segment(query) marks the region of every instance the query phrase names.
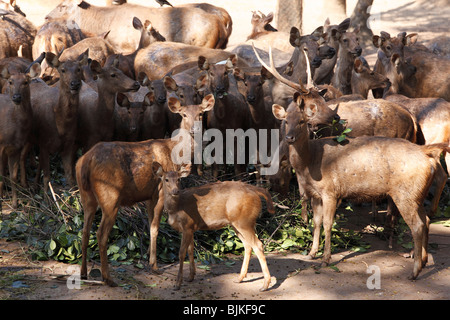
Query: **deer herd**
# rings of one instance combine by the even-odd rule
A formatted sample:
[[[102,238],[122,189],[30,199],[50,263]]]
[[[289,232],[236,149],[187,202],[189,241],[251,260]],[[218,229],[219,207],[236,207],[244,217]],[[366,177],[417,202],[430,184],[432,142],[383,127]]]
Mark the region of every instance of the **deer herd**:
[[[292,27],[289,33],[278,31],[271,25],[273,15],[254,12],[251,20],[252,30],[246,41],[232,47],[228,45],[234,22],[226,10],[206,3],[185,4],[173,7],[141,6],[120,1],[106,6],[96,6],[81,0],[64,0],[45,17],[45,23],[36,29],[14,1],[1,0],[0,12],[0,195],[3,199],[8,185],[12,194],[11,206],[17,208],[20,202],[17,186],[28,188],[28,174],[33,171],[36,185],[43,178],[44,192],[51,184],[50,158],[60,156],[67,186],[78,187],[84,214],[81,277],[87,278],[87,247],[95,213],[99,207],[103,215],[97,233],[103,281],[110,286],[116,285],[109,273],[107,251],[108,238],[120,207],[145,201],[150,229],[149,263],[153,272],[159,272],[156,253],[159,225],[163,211],[167,211],[169,224],[182,234],[176,289],[180,288],[183,277],[183,261],[188,253],[190,264],[189,282],[194,279],[195,271],[193,234],[197,230],[213,230],[230,224],[244,245],[245,251],[239,282],[245,278],[252,250],[256,253],[264,275],[263,291],[269,288],[271,278],[261,242],[255,235],[255,223],[263,208],[261,198],[266,202],[265,211],[276,212],[269,189],[280,197],[286,197],[294,174],[303,203],[309,202],[313,211],[314,235],[308,258],[314,258],[318,252],[322,226],[325,236],[323,263],[328,264],[331,258],[331,231],[336,210],[344,198],[365,201],[388,199],[388,223],[391,227],[399,213],[411,230],[414,246],[412,279],[416,279],[427,262],[429,220],[436,211],[450,169],[450,59],[417,42],[418,34],[404,32],[392,37],[387,31],[373,36],[373,45],[379,50],[373,70],[362,56],[358,27],[350,31],[350,18],[333,26],[328,19],[310,34],[301,35],[298,28]],[[234,181],[224,181],[219,163],[211,164],[213,183],[181,189],[180,178],[204,174],[204,164],[178,163],[174,158],[182,131],[188,132],[188,142],[197,147],[194,135],[213,128],[224,135],[227,130],[279,130],[277,173],[257,179],[258,186],[238,180],[249,171],[248,163],[234,163]],[[424,201],[433,183],[436,187],[429,209],[424,207]],[[258,183],[262,180],[268,181],[267,189]],[[346,140],[335,139],[345,131]],[[193,147],[187,156],[195,156]]]

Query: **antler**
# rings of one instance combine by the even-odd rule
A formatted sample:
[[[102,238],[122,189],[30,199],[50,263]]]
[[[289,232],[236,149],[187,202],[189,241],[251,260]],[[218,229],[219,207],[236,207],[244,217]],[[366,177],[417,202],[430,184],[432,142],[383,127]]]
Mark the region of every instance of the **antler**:
[[[279,74],[274,65],[272,52],[271,47],[270,45],[269,48],[269,55],[270,67],[263,61],[256,50],[254,46],[254,43],[252,41],[252,46],[256,56],[258,60],[261,64],[265,68],[277,79],[283,83],[296,90],[297,91],[304,93],[308,93],[310,91],[304,87],[300,79],[300,83],[296,83],[285,78]]]

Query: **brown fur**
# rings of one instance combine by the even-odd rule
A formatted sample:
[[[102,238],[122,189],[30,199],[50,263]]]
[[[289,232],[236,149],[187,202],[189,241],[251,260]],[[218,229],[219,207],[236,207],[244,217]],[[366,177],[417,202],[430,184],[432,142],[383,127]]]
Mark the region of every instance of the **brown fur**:
[[[335,71],[333,76],[331,80],[331,84],[337,89],[341,91],[344,95],[352,93],[351,84],[352,71],[354,67],[355,58],[361,55],[362,49],[359,43],[358,32],[359,34],[359,27],[352,32],[346,31],[342,33],[337,33],[340,35],[339,40],[339,48]]]
[[[408,35],[404,32],[397,35],[397,37],[391,37],[387,32],[381,32],[381,36],[373,36],[373,44],[380,49],[384,54],[384,56],[378,56],[375,70],[386,75],[393,84],[392,92],[402,94],[412,98],[422,98],[429,97],[442,98],[450,102],[450,59],[436,55],[423,46],[416,44],[418,36],[414,33]],[[415,67],[415,72],[408,72],[408,68],[404,69],[404,64],[409,64]],[[442,85],[436,85],[437,82]]]
[[[115,96],[117,92],[137,91],[140,87],[140,83],[123,74],[117,67],[117,62],[111,66],[102,68],[98,62],[94,60],[90,63],[90,68],[97,78],[98,93],[84,85],[80,95],[80,107],[78,121],[78,126],[77,143],[85,152],[100,141],[111,141],[114,133],[114,118]]]
[[[50,180],[50,155],[61,151],[62,159],[66,178],[69,185],[73,185],[75,182],[74,170],[76,149],[75,144],[75,139],[77,132],[77,117],[79,108],[82,71],[80,70],[87,62],[87,53],[85,52],[75,61],[69,60],[65,62],[60,62],[57,56],[52,53],[47,53],[46,58],[48,65],[57,69],[61,76],[56,86],[51,87],[42,82],[33,83],[31,87],[31,97],[34,116],[33,125],[33,144],[39,147],[39,167],[43,170],[44,190],[48,191],[48,184]],[[39,169],[36,176],[37,182],[40,178],[40,170]]]
[[[79,159],[76,166],[76,176],[84,212],[84,222],[82,246],[82,260],[81,277],[87,277],[87,259],[86,255],[89,236],[94,216],[98,206],[102,209],[102,219],[97,234],[100,252],[102,276],[107,285],[115,285],[109,274],[107,255],[107,246],[108,236],[115,221],[118,209],[122,206],[132,205],[137,202],[146,201],[149,219],[150,231],[150,256],[149,261],[153,270],[157,270],[156,255],[156,242],[163,206],[161,194],[158,188],[159,179],[152,174],[152,164],[155,160],[162,165],[164,170],[171,171],[176,167],[172,160],[172,150],[180,141],[169,139],[156,139],[139,142],[102,142],[97,144]],[[169,103],[173,111],[187,114],[183,119],[181,128],[191,131],[194,127],[194,121],[198,120],[202,113],[214,105],[214,98],[210,95],[203,100],[202,105],[181,107],[179,101],[173,98],[169,99]]]
[[[8,164],[11,183],[12,195],[12,206],[17,209],[17,191],[16,187],[21,154],[30,141],[32,131],[33,117],[33,111],[31,107],[30,86],[31,79],[39,76],[40,72],[40,64],[34,64],[31,68],[29,73],[18,72],[12,68],[11,73],[7,66],[0,70],[0,76],[7,80],[7,90],[9,94],[0,94],[0,195],[1,199],[3,196],[4,178],[6,175],[5,161],[8,160]],[[25,172],[21,172],[22,176],[22,185],[26,183]]]
[[[1,18],[0,29],[0,59],[18,56],[18,52],[21,48],[22,57],[33,61],[32,48],[36,32],[36,27],[22,15],[14,12],[10,10],[10,14],[6,15]]]
[[[423,209],[423,202],[439,164],[439,159],[427,155],[431,150],[402,139],[396,139],[381,137],[360,137],[353,139],[342,145],[329,138],[314,140],[309,140],[306,120],[318,110],[308,104],[307,98],[299,96],[296,105],[291,105],[287,111],[280,106],[274,105],[273,112],[276,117],[287,122],[286,137],[289,147],[290,162],[295,170],[299,184],[311,201],[314,213],[314,238],[309,257],[314,258],[319,248],[320,230],[322,223],[325,231],[325,244],[323,262],[329,264],[331,256],[331,230],[337,205],[343,198],[371,199],[382,196],[390,196],[403,218],[410,228],[414,238],[414,268],[411,278],[416,279],[427,260],[428,230],[429,220]],[[429,147],[443,151],[443,145]]]
[[[183,278],[183,266],[187,251],[189,253],[190,269],[189,281],[193,281],[195,274],[195,263],[193,254],[194,248],[194,232],[198,230],[216,230],[231,225],[242,242],[245,248],[244,259],[238,282],[242,281],[246,276],[252,248],[255,252],[261,265],[264,276],[264,283],[260,291],[266,291],[270,283],[270,275],[264,255],[262,244],[255,234],[255,228],[256,220],[259,216],[262,208],[260,197],[265,197],[268,211],[273,214],[275,212],[271,197],[267,190],[240,182],[231,181],[208,184],[203,186],[180,190],[180,178],[189,174],[190,168],[181,171],[181,173],[173,171],[165,172],[159,163],[153,162],[153,173],[162,180],[162,191],[164,195],[164,207],[168,214],[168,222],[176,230],[182,233],[182,239],[179,253],[180,265],[175,290],[180,289]]]
[[[150,20],[155,27],[168,41],[181,42],[203,47],[216,48],[223,43],[223,37],[227,38],[229,36],[221,19],[218,15],[209,13],[199,8],[191,7],[173,7],[155,8],[128,3],[119,6],[99,7],[80,0],[64,0],[52,11],[47,15],[46,19],[64,18],[70,20],[74,20],[80,27],[82,31],[96,34],[110,31],[111,42],[116,52],[131,53],[137,48],[139,41],[139,33],[131,25],[132,17],[138,17],[141,21]],[[68,14],[72,8],[72,14]]]

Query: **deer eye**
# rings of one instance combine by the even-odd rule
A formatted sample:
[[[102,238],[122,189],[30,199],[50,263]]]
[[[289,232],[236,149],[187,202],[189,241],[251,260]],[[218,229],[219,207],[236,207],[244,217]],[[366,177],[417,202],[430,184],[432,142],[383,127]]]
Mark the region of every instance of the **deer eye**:
[[[113,77],[116,77],[116,75],[117,74],[113,73],[112,72],[111,77],[115,78]]]
[[[387,50],[391,50],[391,46],[389,45],[387,46],[386,47]]]
[[[62,71],[60,72],[65,73],[66,70],[64,68],[60,70]]]
[[[7,82],[11,85],[13,85],[13,81],[11,80],[10,80]]]

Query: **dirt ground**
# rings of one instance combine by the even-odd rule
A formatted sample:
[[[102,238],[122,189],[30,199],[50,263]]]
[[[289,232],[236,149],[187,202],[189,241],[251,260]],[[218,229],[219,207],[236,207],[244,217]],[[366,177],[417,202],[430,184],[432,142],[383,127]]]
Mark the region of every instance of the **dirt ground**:
[[[195,280],[191,283],[185,282],[179,291],[173,291],[178,265],[160,265],[163,272],[160,276],[132,266],[112,267],[112,275],[121,286],[112,288],[92,283],[82,283],[79,289],[74,287],[76,277],[70,277],[80,267],[54,261],[40,262],[31,260],[26,244],[0,239],[0,299],[38,300],[160,300],[295,300],[318,299],[391,300],[421,300],[450,299],[450,228],[440,224],[431,224],[429,262],[416,281],[407,280],[413,265],[412,259],[404,257],[405,249],[397,245],[391,250],[387,249],[387,242],[370,233],[364,233],[363,239],[372,246],[365,252],[340,251],[333,254],[332,261],[338,263],[331,267],[319,268],[320,260],[307,261],[302,254],[267,254],[268,265],[272,276],[272,282],[268,291],[262,293],[258,291],[262,284],[262,274],[257,258],[252,256],[248,277],[242,284],[235,283],[241,266],[241,257],[230,257],[229,261],[212,265],[207,269],[198,268]],[[416,3],[409,1],[390,2],[388,6],[377,5],[386,2],[374,0],[379,17],[375,34],[382,30],[387,31],[394,35],[401,31],[418,32],[421,40],[425,42],[448,32],[449,6],[443,6],[444,1],[432,1]],[[259,9],[266,13],[276,8],[251,7],[255,1],[226,1],[226,6],[233,18],[245,11],[249,18],[243,22],[235,21],[233,34],[246,36],[251,15],[250,10]],[[362,207],[349,216],[349,229],[364,230],[371,220],[369,207]],[[40,11],[29,5],[37,26],[54,1],[40,1],[42,7]],[[376,266],[380,272],[380,289],[369,289],[371,273],[367,273],[369,266]],[[363,55],[368,54],[369,62],[373,64],[375,49],[367,48]],[[220,5],[222,1],[208,1]],[[27,12],[27,7],[22,4],[22,10]],[[233,38],[235,44],[241,38]],[[88,268],[100,268],[97,264]]]
[[[83,283],[77,288],[77,278],[71,275],[78,273],[79,266],[49,261],[31,261],[25,243],[0,241],[0,270],[2,277],[0,284],[0,299],[39,300],[231,300],[314,300],[318,299],[335,300],[431,300],[450,299],[450,227],[437,223],[431,224],[430,237],[429,262],[416,281],[407,280],[412,270],[413,260],[404,256],[409,251],[394,242],[394,249],[388,250],[386,241],[373,234],[367,226],[372,223],[374,218],[368,212],[370,207],[356,207],[352,213],[345,213],[348,222],[342,226],[357,231],[361,231],[363,235],[362,241],[371,245],[367,252],[339,251],[332,254],[332,267],[320,267],[320,259],[309,261],[299,253],[293,254],[270,253],[266,255],[269,269],[271,273],[271,284],[267,292],[259,292],[263,279],[258,259],[253,255],[250,264],[248,276],[242,283],[235,283],[239,273],[242,261],[240,256],[230,256],[223,262],[211,265],[206,270],[197,263],[197,275],[193,282],[184,282],[179,291],[173,291],[179,264],[160,265],[163,274],[159,275],[131,266],[111,267],[112,275],[120,287],[112,288],[95,283],[99,278],[91,277],[92,282]],[[100,265],[92,262],[88,265],[89,270],[98,269]],[[379,288],[373,287],[378,283],[374,280],[376,275],[375,269],[379,270]],[[187,278],[189,264],[185,264],[185,280]]]

